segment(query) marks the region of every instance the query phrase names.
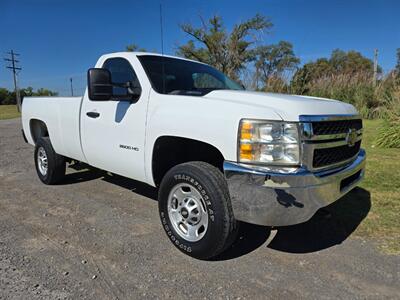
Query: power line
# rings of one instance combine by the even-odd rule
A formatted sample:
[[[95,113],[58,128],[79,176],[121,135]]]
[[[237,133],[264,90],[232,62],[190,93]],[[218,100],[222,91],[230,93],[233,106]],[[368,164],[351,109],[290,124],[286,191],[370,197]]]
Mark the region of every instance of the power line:
[[[15,58],[20,55],[16,53],[12,50],[6,54],[10,55],[10,58],[7,57],[3,59],[8,62],[11,62],[11,66],[6,66],[7,69],[11,69],[13,73],[14,88],[15,90],[17,106],[18,111],[20,112],[21,106],[21,101],[20,92],[18,86],[18,71],[22,71],[22,68],[17,66],[17,64],[20,61]]]

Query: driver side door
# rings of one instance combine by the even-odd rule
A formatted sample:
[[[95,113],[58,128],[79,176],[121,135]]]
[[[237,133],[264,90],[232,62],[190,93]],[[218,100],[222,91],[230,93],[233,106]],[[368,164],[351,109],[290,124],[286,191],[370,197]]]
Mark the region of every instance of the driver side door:
[[[135,99],[127,99],[103,101],[93,101],[88,98],[88,94],[86,91],[83,101],[81,116],[81,125],[82,145],[84,153],[89,164],[98,168],[141,181],[145,181],[144,160],[145,125],[147,106],[147,100],[143,92]],[[131,62],[124,58],[120,57],[113,57],[105,60],[102,66],[110,71],[113,83],[123,84],[130,82],[137,87],[141,85]],[[113,95],[127,95],[126,88],[120,87],[113,87]]]

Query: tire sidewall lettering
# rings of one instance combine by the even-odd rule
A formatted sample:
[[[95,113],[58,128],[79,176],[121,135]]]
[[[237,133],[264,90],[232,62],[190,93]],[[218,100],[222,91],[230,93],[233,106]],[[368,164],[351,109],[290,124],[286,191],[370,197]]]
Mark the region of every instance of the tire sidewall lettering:
[[[207,212],[212,222],[215,220],[213,207],[209,197],[206,191],[199,182],[190,176],[185,174],[177,174],[173,176],[176,181],[182,181],[189,183],[197,189],[202,196],[206,205]],[[175,184],[180,183],[178,182]]]
[[[169,237],[173,243],[181,249],[185,251],[190,253],[192,251],[191,247],[180,242],[180,240],[175,236],[173,232],[170,228],[167,223],[167,219],[164,217],[162,217],[162,222],[164,225],[163,227]],[[159,214],[162,215],[166,215],[163,213]]]
[[[182,182],[188,183],[192,186],[197,189],[202,196],[206,205],[206,209],[211,222],[214,222],[215,219],[213,206],[209,196],[207,192],[199,182],[195,179],[189,175],[181,173],[182,174],[175,174],[174,177],[175,181],[172,186]],[[173,229],[167,224],[170,224],[167,213],[165,212],[160,212],[161,221],[164,229],[166,231],[167,235],[174,244],[180,249],[189,253],[192,252],[192,247],[186,243],[190,243],[175,235]]]

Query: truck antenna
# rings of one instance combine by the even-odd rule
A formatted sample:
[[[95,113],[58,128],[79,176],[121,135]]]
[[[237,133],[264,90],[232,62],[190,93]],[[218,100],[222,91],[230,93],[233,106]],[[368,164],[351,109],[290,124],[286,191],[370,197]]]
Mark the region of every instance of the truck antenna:
[[[164,55],[164,49],[163,32],[163,26],[162,9],[162,4],[160,3],[159,11],[160,13],[160,30],[161,46],[161,54]]]
[[[165,69],[164,52],[164,48],[163,31],[163,26],[162,9],[162,5],[160,1],[159,13],[160,11],[160,33],[161,45],[162,63],[162,69],[163,87],[163,93],[165,94],[166,87],[165,82]]]

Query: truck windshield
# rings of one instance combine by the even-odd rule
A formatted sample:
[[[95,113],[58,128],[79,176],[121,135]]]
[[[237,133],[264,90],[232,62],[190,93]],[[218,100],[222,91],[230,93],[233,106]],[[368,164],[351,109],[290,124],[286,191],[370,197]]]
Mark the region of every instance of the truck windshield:
[[[150,80],[153,88],[159,93],[164,94],[202,96],[214,90],[224,89],[235,90],[243,90],[243,87],[229,78],[221,72],[207,65],[185,60],[153,55],[143,55],[138,57]]]

